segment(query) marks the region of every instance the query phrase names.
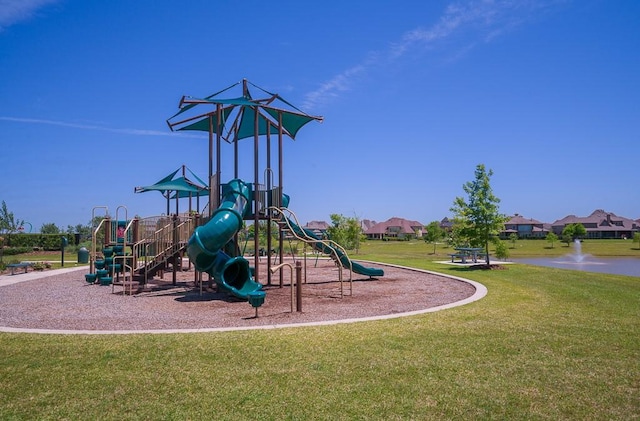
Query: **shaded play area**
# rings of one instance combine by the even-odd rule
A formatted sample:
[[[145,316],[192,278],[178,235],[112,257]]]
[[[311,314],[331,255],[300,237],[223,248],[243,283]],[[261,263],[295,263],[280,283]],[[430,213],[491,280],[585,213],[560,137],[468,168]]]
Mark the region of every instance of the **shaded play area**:
[[[16,318],[27,325],[43,323],[51,329],[110,330],[203,329],[318,322],[388,316],[433,308],[466,299],[478,292],[472,283],[415,270],[353,260],[342,246],[328,237],[304,228],[289,205],[291,201],[284,185],[284,138],[295,140],[301,128],[311,122],[322,122],[324,118],[304,113],[278,94],[267,91],[244,79],[218,92],[204,97],[183,96],[179,103],[179,111],[166,121],[171,131],[204,132],[208,138],[208,175],[205,182],[184,165],[153,184],[135,188],[136,193],[161,192],[166,201],[166,214],[148,217],[130,216],[136,212],[122,205],[111,211],[105,206],[93,207],[92,221],[100,220],[93,230],[88,273],[77,276],[66,275],[59,284],[67,285],[55,300],[50,300],[56,291],[37,299],[40,311]],[[250,225],[254,228],[248,253],[240,244],[239,234]],[[233,174],[222,179],[222,160],[232,164]],[[179,213],[178,200],[189,197],[189,212]],[[33,280],[15,291],[27,290],[41,281]],[[251,141],[253,147],[240,149],[238,143]],[[170,202],[175,199],[175,213],[171,213]],[[269,250],[264,256],[259,250]]]
[[[88,272],[85,277],[87,284],[116,287],[130,295],[152,291],[148,281],[172,267],[174,286],[177,282],[177,273],[185,256],[196,269],[193,280],[201,286],[206,281],[215,282],[216,290],[250,302],[257,308],[265,301],[266,293],[265,286],[283,285],[287,266],[284,262],[286,241],[302,244],[302,252],[312,251],[320,253],[335,262],[342,298],[345,293],[345,281],[351,295],[354,276],[363,275],[373,279],[384,276],[383,269],[367,267],[352,260],[342,246],[326,236],[319,237],[313,232],[304,228],[289,205],[290,199],[284,188],[284,137],[294,140],[301,128],[311,122],[321,122],[324,118],[306,114],[276,93],[269,92],[245,79],[218,92],[201,98],[183,95],[179,103],[179,111],[166,121],[171,131],[206,132],[208,136],[208,175],[206,183],[185,166],[173,172],[151,185],[134,188],[136,193],[160,191],[166,199],[166,213],[159,216],[145,217],[128,217],[134,212],[123,205],[116,207],[114,219],[107,206],[94,206],[91,221],[101,220],[93,229]],[[254,229],[250,256],[240,248],[239,235],[250,224]],[[233,176],[222,182],[222,155],[226,162],[233,163]],[[178,201],[182,197],[189,197],[189,213],[179,213]],[[245,139],[253,139],[252,153],[242,152],[238,144]],[[265,264],[260,263],[258,250],[269,250]],[[206,205],[200,210],[200,196],[207,196]],[[171,214],[170,200],[175,197],[175,213]],[[196,209],[191,206],[194,198],[197,204]],[[261,235],[267,240],[261,243]]]

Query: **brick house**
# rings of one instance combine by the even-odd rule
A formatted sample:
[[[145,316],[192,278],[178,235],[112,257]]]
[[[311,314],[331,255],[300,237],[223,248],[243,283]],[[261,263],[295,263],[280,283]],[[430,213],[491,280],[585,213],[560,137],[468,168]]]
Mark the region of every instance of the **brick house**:
[[[532,218],[526,218],[518,214],[514,214],[505,224],[505,229],[500,234],[500,238],[507,239],[512,234],[517,234],[519,238],[545,238],[550,229],[550,224],[545,224]]]
[[[412,221],[397,217],[394,217],[384,222],[378,223],[369,228],[365,233],[368,239],[374,239],[397,238],[401,239],[406,238],[421,238],[424,231],[424,225],[417,221]]]
[[[321,238],[326,236],[327,229],[329,228],[329,224],[327,222],[323,221],[310,221],[302,228],[306,229],[311,230],[314,234]]]
[[[632,238],[634,232],[640,231],[640,223],[631,219],[618,216],[610,212],[599,209],[586,217],[578,217],[574,215],[570,215],[558,220],[551,224],[552,231],[556,234],[560,236],[565,226],[572,223],[580,223],[585,227],[587,234],[586,238],[599,239],[609,239]]]

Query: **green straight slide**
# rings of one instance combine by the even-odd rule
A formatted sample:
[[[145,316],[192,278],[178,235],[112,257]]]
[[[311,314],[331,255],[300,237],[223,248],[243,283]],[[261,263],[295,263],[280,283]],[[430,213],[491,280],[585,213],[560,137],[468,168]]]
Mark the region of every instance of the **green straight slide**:
[[[232,240],[237,231],[242,227],[243,219],[247,206],[250,202],[250,195],[248,186],[242,181],[237,178],[229,182],[227,190],[218,209],[213,214],[210,221],[206,224],[196,228],[187,245],[187,251],[190,261],[194,263],[196,270],[205,272],[211,275],[219,288],[238,298],[248,300],[250,294],[262,289],[262,285],[253,279],[248,261],[241,256],[231,257],[221,250],[227,243]]]
[[[350,269],[355,273],[371,277],[377,277],[384,276],[384,272],[383,269],[366,267],[348,258],[348,257],[340,248],[334,247],[322,241],[322,239],[316,235],[313,231],[299,227],[295,222],[287,218],[289,224],[296,234],[302,237],[309,237],[319,241],[311,243],[313,248],[316,250],[326,254],[332,254],[335,252],[339,259],[341,264],[344,268]]]

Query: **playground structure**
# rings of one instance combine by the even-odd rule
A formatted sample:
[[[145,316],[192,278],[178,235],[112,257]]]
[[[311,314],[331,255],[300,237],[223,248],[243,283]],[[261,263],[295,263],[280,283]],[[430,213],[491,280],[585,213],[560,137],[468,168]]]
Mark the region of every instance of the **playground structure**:
[[[111,285],[114,292],[116,287],[120,286],[124,294],[132,294],[143,288],[147,281],[159,272],[163,273],[170,264],[173,269],[173,282],[176,283],[176,273],[181,267],[184,248],[197,223],[198,215],[186,215],[156,216],[145,218],[127,218],[127,208],[121,205],[116,209],[115,218],[111,217],[106,206],[97,206],[92,211],[92,221],[96,220],[96,216],[102,216],[100,222],[93,228],[92,243],[89,253],[90,272],[85,276],[87,282]],[[96,215],[99,210],[103,210],[103,215]]]
[[[138,218],[128,219],[126,208],[118,207],[114,221],[107,215],[94,231],[89,274],[86,281],[122,285],[124,293],[131,293],[157,272],[165,270],[170,263],[175,273],[181,266],[185,252],[198,272],[205,272],[215,281],[218,288],[238,298],[249,301],[256,309],[264,299],[263,285],[273,286],[272,274],[279,273],[278,285],[282,288],[285,247],[285,238],[298,240],[304,244],[305,274],[306,268],[307,245],[316,252],[328,255],[339,268],[340,291],[343,296],[344,269],[348,271],[349,291],[353,293],[352,272],[371,277],[384,276],[382,269],[368,268],[352,261],[340,245],[330,240],[320,238],[311,231],[303,229],[294,213],[288,207],[290,198],[283,191],[283,136],[287,135],[293,139],[300,128],[311,121],[322,121],[321,117],[310,116],[297,109],[280,97],[252,85],[268,96],[255,100],[249,92],[247,79],[242,82],[242,96],[229,99],[220,99],[219,95],[240,84],[240,82],[203,99],[183,97],[180,102],[180,111],[166,121],[171,130],[188,130],[207,131],[209,140],[209,202],[201,214],[189,212],[187,216],[174,215],[142,219]],[[239,179],[240,161],[238,141],[253,137],[253,183]],[[254,266],[243,256],[238,245],[238,234],[245,221],[254,221]],[[222,140],[233,145],[233,178],[226,184],[220,183],[222,168]],[[267,254],[267,270],[263,275],[259,268],[259,222],[266,222]],[[99,259],[97,240],[102,229],[104,233],[103,259]],[[277,162],[272,162],[272,137],[277,139]],[[273,226],[277,227],[277,249],[272,243]],[[194,114],[196,107],[213,107],[213,110]],[[295,109],[289,110],[274,105],[279,101]],[[250,162],[250,157],[244,157],[242,163]],[[266,145],[261,147],[260,138],[264,138]],[[270,250],[277,250],[274,257]]]

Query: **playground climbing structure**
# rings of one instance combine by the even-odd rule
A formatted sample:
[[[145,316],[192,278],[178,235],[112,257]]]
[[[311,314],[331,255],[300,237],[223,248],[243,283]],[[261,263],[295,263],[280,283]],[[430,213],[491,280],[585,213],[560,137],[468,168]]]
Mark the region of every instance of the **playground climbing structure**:
[[[118,286],[122,287],[122,293],[132,294],[144,288],[147,280],[171,266],[174,276],[173,281],[176,282],[176,272],[181,269],[182,261],[188,240],[197,223],[198,216],[190,214],[186,215],[157,216],[144,218],[128,218],[126,208],[122,206],[117,207],[115,219],[110,216],[106,206],[94,207],[92,221],[100,220],[93,229],[91,249],[89,255],[90,270],[86,277],[87,282],[97,282],[103,285],[111,285],[113,290]],[[104,209],[104,216],[96,218],[97,209]]]

